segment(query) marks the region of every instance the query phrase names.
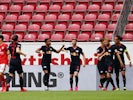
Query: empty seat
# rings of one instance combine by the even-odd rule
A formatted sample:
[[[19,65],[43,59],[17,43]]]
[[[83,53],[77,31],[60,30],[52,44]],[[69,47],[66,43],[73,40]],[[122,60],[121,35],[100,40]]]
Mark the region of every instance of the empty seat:
[[[78,39],[76,40],[81,41],[89,41],[90,36],[87,34],[79,34],[78,37]]]
[[[16,25],[17,17],[16,15],[10,14],[12,15],[7,15],[5,19],[5,23],[8,24],[12,24],[14,27]]]
[[[50,38],[53,31],[53,25],[49,24],[44,24],[41,28],[41,33],[43,34],[47,34]]]
[[[79,33],[80,27],[78,24],[70,24],[68,27],[69,34],[75,34],[76,36],[77,37]]]
[[[113,6],[110,4],[105,4],[104,6],[103,4],[101,10],[103,14],[109,14],[107,15],[111,16],[113,11]]]
[[[7,6],[3,5],[0,5],[0,16],[1,14],[4,18],[6,14],[8,9]]]
[[[86,24],[92,24],[94,27],[95,22],[97,18],[98,17],[94,14],[88,14],[86,15],[84,20]]]
[[[9,10],[10,14],[13,14],[17,16],[17,18],[20,14],[21,8],[21,6],[17,5],[13,5],[11,6],[10,6]]]
[[[96,4],[91,4],[93,5],[89,5],[88,8],[88,12],[92,14],[96,14],[94,15],[98,16],[100,8],[100,6]]]
[[[104,35],[104,34],[106,30],[106,25],[102,24],[96,24],[94,28],[95,33],[98,33]]]
[[[26,4],[29,5],[33,5],[35,8],[38,2],[38,0],[26,0]]]
[[[130,23],[125,26],[125,30],[133,30],[133,23]]]
[[[40,30],[40,26],[36,24],[31,24],[33,25],[29,25],[28,28],[28,33],[30,34],[34,34],[36,37],[36,39],[38,35]]]
[[[41,28],[44,18],[44,16],[39,14],[35,15],[33,15],[32,18],[31,22],[32,20],[32,24],[38,24]]]
[[[4,24],[6,25],[3,25],[1,29],[2,29],[2,34],[8,34],[9,36],[10,38],[12,33],[13,35],[13,29],[14,29],[13,25],[9,24]]]
[[[36,36],[33,34],[26,34],[24,37],[24,41],[31,42],[35,42],[36,40]]]
[[[51,40],[54,41],[63,41],[63,39],[62,35],[58,34],[54,34],[51,36]]]
[[[45,39],[50,38],[49,35],[45,34],[39,34],[37,40],[38,41],[44,41]]]
[[[92,4],[97,4],[97,5],[101,6],[104,0],[92,0]]]
[[[122,35],[123,41],[133,41],[133,34],[127,33]]]
[[[111,18],[112,24],[113,22],[116,23],[117,22],[120,16],[120,14],[113,14]]]
[[[61,6],[63,5],[64,1],[65,0],[52,0],[53,5],[56,5],[54,4]]]
[[[56,16],[59,15],[61,8],[61,6],[57,5],[50,5],[49,10],[50,15],[51,14],[55,14]]]
[[[57,18],[57,16],[53,14],[48,14],[50,15],[46,15],[45,18],[45,24],[52,24],[54,26],[56,22]]]
[[[104,0],[105,4],[111,4],[113,7],[117,1],[118,0],[105,0],[105,2]]]
[[[117,24],[109,24],[107,28],[108,32],[109,34],[109,32],[113,32],[116,28]]]
[[[67,4],[68,5],[63,5],[62,8],[62,10],[61,10],[63,14],[69,14],[67,15],[71,16],[73,11],[74,7],[73,5]]]
[[[15,34],[20,34],[22,37],[23,39],[25,34],[27,30],[27,29],[26,25],[22,24],[17,24],[19,25],[16,25],[14,30]]]
[[[7,34],[2,34],[4,38],[5,43],[6,42],[9,42],[10,40],[10,36]]]
[[[12,1],[14,5],[18,5],[22,7],[24,5],[25,1],[26,0],[12,0]]]
[[[106,34],[105,37],[106,38],[110,40],[112,40],[113,36],[113,34],[109,33],[110,34]]]
[[[7,6],[8,10],[9,8],[9,7],[12,1],[10,0],[0,0],[0,4]]]
[[[77,14],[79,14],[84,15],[86,12],[87,6],[83,4],[79,4],[81,5],[77,5],[75,8],[76,15]]]
[[[102,14],[98,16],[98,20],[100,24],[105,24],[107,26],[109,22],[110,18],[111,17],[107,14]]]
[[[35,12],[36,10],[36,14],[40,14],[44,16],[45,16],[45,15],[47,12],[48,7],[45,5],[39,5],[37,6]]]
[[[39,0],[40,5],[46,5],[48,8],[51,2],[51,0]]]
[[[30,16],[30,19],[32,15],[34,10],[34,6],[30,5],[26,5],[24,6],[23,6],[22,10],[23,14],[26,14]]]
[[[89,40],[93,41],[98,42],[103,38],[103,35],[101,34],[96,33],[98,34],[93,34],[91,35],[91,39]]]
[[[133,14],[129,14],[128,17],[129,24],[130,22],[133,23]]]
[[[119,4],[117,5],[116,5],[114,9],[116,11],[114,12],[118,12],[122,11],[123,7],[123,4]]]
[[[30,18],[30,16],[28,15],[22,14],[24,15],[20,15],[18,18],[18,23],[20,24],[24,24],[28,27],[29,22]]]
[[[66,34],[64,40],[67,41],[72,41],[72,39],[76,39],[76,35],[74,34]]]
[[[65,3],[67,4],[71,4],[69,5],[75,6],[76,2],[76,0],[66,0]]]
[[[61,24],[68,25],[69,23],[70,16],[66,14],[62,14],[58,16],[58,24]]]
[[[75,14],[73,15],[71,21],[72,19],[72,24],[77,24],[81,25],[81,24],[83,20],[83,16],[80,14]]]
[[[82,34],[86,34],[90,35],[93,29],[93,25],[91,24],[84,24],[81,26],[81,30]]]

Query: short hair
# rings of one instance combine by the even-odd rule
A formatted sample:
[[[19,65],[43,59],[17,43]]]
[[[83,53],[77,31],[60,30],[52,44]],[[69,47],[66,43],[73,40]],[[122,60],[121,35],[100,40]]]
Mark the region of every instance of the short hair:
[[[3,35],[0,35],[0,37],[3,41],[4,39]]]
[[[49,40],[51,39],[47,38],[44,40],[45,43]]]
[[[104,38],[100,39],[100,40],[101,44],[104,40]]]
[[[77,42],[77,39],[75,38],[71,39],[74,40]]]
[[[116,37],[121,41],[122,41],[122,37],[118,35],[114,36]]]
[[[18,41],[18,34],[17,36],[16,34],[12,36],[12,40],[14,41]]]

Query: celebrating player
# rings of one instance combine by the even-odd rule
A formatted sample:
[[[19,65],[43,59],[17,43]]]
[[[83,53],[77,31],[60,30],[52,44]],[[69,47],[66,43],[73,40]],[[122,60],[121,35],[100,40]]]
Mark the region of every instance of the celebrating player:
[[[50,65],[51,61],[51,57],[52,51],[58,53],[61,51],[62,51],[62,50],[64,46],[64,44],[59,50],[55,50],[52,46],[51,48],[51,40],[49,39],[45,39],[45,46],[43,46],[40,48],[36,50],[36,54],[37,53],[43,54],[42,61],[42,65],[41,63],[42,67],[42,68],[45,74],[44,77],[44,83],[47,88],[46,90],[48,90],[49,84],[49,78],[51,70]]]
[[[6,45],[3,41],[4,38],[1,34],[0,37],[0,81],[2,86],[2,90],[0,91],[4,91],[5,85],[4,72],[6,68],[6,66],[8,63],[8,52],[7,43]]]
[[[103,86],[106,80],[106,69],[104,63],[105,57],[103,56],[105,52],[104,41],[104,39],[101,39],[100,42],[101,42],[101,46],[97,48],[97,52],[98,60],[97,67],[99,72],[100,78],[100,83],[99,88],[102,89],[103,89]]]
[[[78,91],[78,74],[80,70],[80,54],[82,54],[84,62],[84,68],[85,66],[85,56],[81,48],[77,46],[77,40],[76,39],[72,39],[72,47],[64,48],[65,50],[69,50],[71,55],[71,59],[70,70],[70,88],[71,86],[70,91],[73,91],[73,77],[75,77],[76,86],[75,87],[75,91]]]
[[[115,90],[117,88],[115,86],[111,75],[113,71],[113,58],[114,50],[112,46],[110,44],[109,40],[105,38],[104,41],[105,49],[104,58],[105,56],[104,60],[104,64],[106,68],[107,74],[106,73],[107,81],[106,85],[104,89],[106,91],[110,81],[111,85],[112,83],[113,89],[111,90]]]
[[[21,44],[18,43],[18,36],[16,35],[15,34],[12,38],[13,42],[9,45],[10,58],[9,71],[9,77],[7,77],[6,87],[4,91],[5,91],[5,92],[9,90],[10,84],[11,81],[15,73],[16,70],[19,76],[19,79],[21,92],[26,92],[27,90],[23,88],[23,69],[22,68],[20,55],[26,56],[26,54],[21,51]]]
[[[117,56],[116,55],[115,53],[115,59],[114,60],[115,64],[114,69],[115,67],[116,81],[117,85],[117,89],[118,91],[120,87],[119,86],[119,72],[123,73],[122,74],[123,80],[123,90],[126,90],[126,78],[125,73],[126,69],[125,65],[124,54],[125,53],[129,61],[129,66],[133,65],[131,63],[131,61],[130,56],[125,45],[121,43],[122,38],[119,36],[115,36],[115,44],[113,45],[115,49],[116,52],[118,52],[121,58],[123,64],[120,63]]]

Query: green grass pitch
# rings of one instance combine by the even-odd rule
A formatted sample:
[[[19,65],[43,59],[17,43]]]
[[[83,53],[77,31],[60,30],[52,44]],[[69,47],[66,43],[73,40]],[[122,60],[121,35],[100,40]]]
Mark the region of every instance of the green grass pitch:
[[[133,100],[133,91],[106,91],[108,92],[100,91],[80,91],[76,92],[62,91],[29,91],[24,93],[17,91],[9,91],[11,92],[3,93],[1,91],[0,96],[0,100]]]

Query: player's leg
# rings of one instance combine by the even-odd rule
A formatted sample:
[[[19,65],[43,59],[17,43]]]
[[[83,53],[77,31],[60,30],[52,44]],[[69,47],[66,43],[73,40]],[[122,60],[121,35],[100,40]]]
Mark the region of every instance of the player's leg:
[[[71,64],[70,67],[70,91],[73,91],[73,80],[74,72],[74,68]]]
[[[126,90],[126,79],[125,70],[122,70],[121,73],[122,73],[123,81],[123,90]]]
[[[100,74],[100,84],[102,85],[98,85],[100,86],[98,87],[102,89],[104,86],[105,80],[106,82],[106,78],[105,74],[101,73],[103,74]]]
[[[115,90],[120,90],[119,87],[119,68],[116,67],[115,69],[116,81],[117,89]]]
[[[4,73],[6,66],[6,64],[0,64],[0,80],[2,88],[1,92],[2,91],[3,91],[5,87],[5,82]]]

